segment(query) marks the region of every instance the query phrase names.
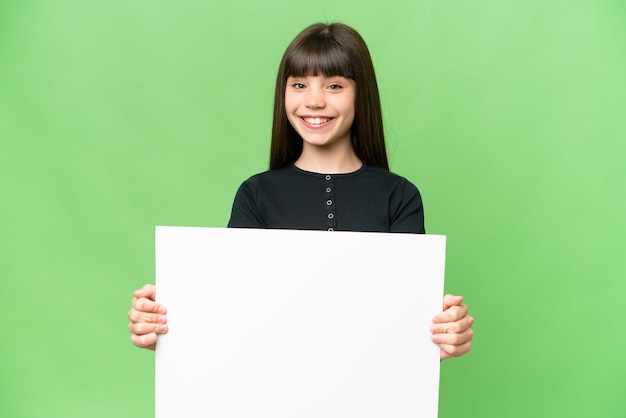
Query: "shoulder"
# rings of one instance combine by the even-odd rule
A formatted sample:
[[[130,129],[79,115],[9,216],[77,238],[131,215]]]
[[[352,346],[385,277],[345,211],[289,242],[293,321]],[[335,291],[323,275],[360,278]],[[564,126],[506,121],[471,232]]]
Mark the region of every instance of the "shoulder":
[[[365,166],[361,177],[362,181],[366,181],[372,184],[404,194],[419,194],[418,188],[409,180],[399,174],[376,167]]]
[[[263,201],[267,199],[268,191],[274,191],[271,193],[275,193],[282,188],[277,186],[281,178],[286,175],[284,169],[277,169],[255,174],[244,181],[239,187],[236,193],[232,208],[231,215],[228,225],[230,227],[263,228],[267,227],[265,214],[263,208]]]
[[[383,179],[390,181],[406,180],[405,178],[398,174],[394,172],[385,170],[385,169],[373,166],[365,165],[363,168],[363,174],[374,178]]]
[[[247,179],[240,185],[235,198],[235,204],[245,201],[257,203],[260,200],[264,201],[268,199],[280,199],[284,195],[286,191],[294,189],[301,181],[295,171],[288,166],[283,168],[270,170],[253,175]]]
[[[278,169],[270,170],[253,175],[244,181],[240,187],[257,187],[260,185],[270,184],[281,181],[285,181],[283,179],[292,177],[294,172],[288,167]]]
[[[424,220],[424,213],[421,195],[417,187],[403,176],[377,168],[373,168],[371,172],[372,177],[378,178],[381,184],[384,185],[388,199],[390,222],[389,231],[403,233],[425,233]]]

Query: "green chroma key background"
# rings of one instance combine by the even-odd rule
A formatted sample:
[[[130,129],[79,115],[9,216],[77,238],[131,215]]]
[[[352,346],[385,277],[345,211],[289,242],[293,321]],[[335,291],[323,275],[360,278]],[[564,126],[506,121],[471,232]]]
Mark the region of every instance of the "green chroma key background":
[[[242,181],[267,167],[275,75],[284,47],[303,27],[318,21],[343,21],[359,30],[371,49],[380,85],[392,170],[414,181],[424,196],[427,232],[448,235],[446,290],[464,295],[476,320],[474,349],[467,357],[442,363],[439,417],[626,417],[626,373],[624,303],[626,291],[625,217],[626,191],[626,3],[620,0],[402,1],[236,2],[178,1],[6,1],[0,2],[0,312],[3,322],[0,349],[0,417],[151,417],[154,413],[154,354],[131,347],[126,326],[132,290],[154,280],[154,225],[226,226],[234,193]]]

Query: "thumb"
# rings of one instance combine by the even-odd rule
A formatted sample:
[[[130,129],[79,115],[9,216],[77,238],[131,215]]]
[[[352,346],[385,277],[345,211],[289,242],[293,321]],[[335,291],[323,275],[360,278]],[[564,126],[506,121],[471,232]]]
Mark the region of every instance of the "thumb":
[[[150,284],[146,284],[140,289],[134,291],[134,296],[138,298],[147,298],[153,300],[155,300],[156,294],[156,289],[154,285]]]
[[[445,294],[443,300],[443,312],[452,306],[459,306],[462,304],[463,300],[463,296],[459,296],[450,294]]]

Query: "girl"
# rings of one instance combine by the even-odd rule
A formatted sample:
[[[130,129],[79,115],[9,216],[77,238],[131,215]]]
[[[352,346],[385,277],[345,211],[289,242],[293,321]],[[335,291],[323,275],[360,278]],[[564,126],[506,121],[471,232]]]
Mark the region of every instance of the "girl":
[[[276,85],[270,163],[270,170],[250,178],[241,185],[234,200],[229,227],[343,231],[425,233],[422,202],[418,189],[407,180],[388,171],[379,94],[373,66],[366,44],[355,30],[345,25],[336,24],[316,24],[307,28],[294,39],[285,52],[280,65]],[[435,316],[431,328],[432,340],[440,346],[442,359],[463,355],[470,350],[473,320],[461,296],[444,295],[443,311]],[[155,349],[158,334],[167,332],[166,308],[155,301],[155,287],[146,284],[142,289],[135,291],[129,316],[132,343],[139,347]]]

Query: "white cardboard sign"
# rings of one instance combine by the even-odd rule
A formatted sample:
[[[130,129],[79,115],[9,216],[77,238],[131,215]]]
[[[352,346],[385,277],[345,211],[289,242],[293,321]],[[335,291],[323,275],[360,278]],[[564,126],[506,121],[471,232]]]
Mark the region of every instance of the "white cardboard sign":
[[[159,337],[156,353],[156,417],[300,418],[437,417],[439,380],[439,348],[430,341],[431,318],[442,308],[445,256],[445,236],[407,234],[175,227],[156,227],[156,272],[157,300],[168,308],[169,333]]]

